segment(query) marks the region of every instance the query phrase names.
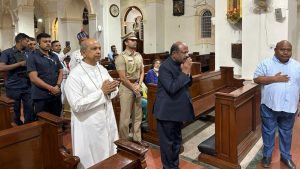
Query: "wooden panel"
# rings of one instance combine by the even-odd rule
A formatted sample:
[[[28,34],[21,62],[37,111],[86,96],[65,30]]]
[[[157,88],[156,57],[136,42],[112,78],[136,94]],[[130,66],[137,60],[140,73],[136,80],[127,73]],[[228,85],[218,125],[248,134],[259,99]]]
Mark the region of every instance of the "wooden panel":
[[[238,44],[231,44],[232,50],[232,58],[241,59],[242,59],[242,44],[240,43],[236,43]]]
[[[34,123],[10,129],[0,131],[0,164],[1,168],[21,169],[38,169],[42,168],[42,164],[43,160],[41,143],[42,139],[41,135],[42,131],[41,122],[34,122]]]
[[[212,156],[202,153],[199,156],[199,160],[221,168],[240,168],[239,164],[241,161],[247,154],[260,137],[261,136],[260,121],[257,120],[259,115],[260,87],[259,85],[251,83],[241,87],[229,93],[225,93],[219,92],[215,93],[216,97],[215,108],[215,138],[216,156]]]
[[[0,96],[0,130],[7,129],[13,126],[10,124],[13,122],[13,118],[12,118],[14,114],[13,108],[14,102],[14,100],[10,99],[5,96]]]
[[[238,144],[242,142],[252,130],[252,123],[254,119],[253,118],[253,109],[252,103],[253,105],[253,100],[251,99],[247,101],[246,102],[236,109],[236,125],[240,127],[237,128],[237,142]],[[250,113],[245,113],[248,112]]]

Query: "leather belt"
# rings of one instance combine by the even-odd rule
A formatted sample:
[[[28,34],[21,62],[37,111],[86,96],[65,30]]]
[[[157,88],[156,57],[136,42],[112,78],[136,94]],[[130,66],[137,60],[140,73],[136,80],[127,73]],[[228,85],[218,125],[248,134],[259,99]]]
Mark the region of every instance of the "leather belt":
[[[138,82],[138,79],[128,79],[131,83],[135,83]]]

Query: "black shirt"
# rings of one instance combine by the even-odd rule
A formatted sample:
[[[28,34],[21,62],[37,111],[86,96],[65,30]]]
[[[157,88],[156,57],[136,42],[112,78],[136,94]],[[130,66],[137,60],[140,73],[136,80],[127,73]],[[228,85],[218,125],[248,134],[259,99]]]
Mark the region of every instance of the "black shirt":
[[[20,66],[15,69],[8,71],[7,78],[5,81],[5,87],[11,89],[20,89],[29,88],[30,86],[30,82],[29,78],[27,74],[26,66]],[[7,49],[3,51],[0,57],[0,62],[4,63],[7,65],[11,65],[28,59],[29,56],[26,50],[20,51],[14,46],[14,47]]]
[[[59,72],[59,70],[63,68],[60,61],[59,60],[58,56],[53,53],[49,52],[49,57],[41,53],[40,50],[35,50],[28,59],[27,64],[27,69],[28,73],[32,71],[36,71],[38,75],[38,77],[44,81],[46,83],[52,86],[56,86],[58,78]],[[48,90],[39,87],[32,83],[32,99],[46,99],[51,98],[53,97]]]

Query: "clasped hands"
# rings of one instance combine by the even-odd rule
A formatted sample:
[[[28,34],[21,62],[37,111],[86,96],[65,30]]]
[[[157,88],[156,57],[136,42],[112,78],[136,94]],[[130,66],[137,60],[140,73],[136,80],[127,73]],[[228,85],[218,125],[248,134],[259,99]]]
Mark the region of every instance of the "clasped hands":
[[[61,90],[58,85],[57,85],[53,87],[52,85],[49,91],[51,95],[58,96],[61,92]]]
[[[187,57],[181,65],[181,71],[186,74],[187,74],[187,75],[191,73],[192,63],[192,59],[189,57]]]
[[[120,82],[116,80],[111,81],[107,80],[105,80],[102,85],[101,89],[105,95],[109,95],[111,92],[116,91],[117,87],[118,87]]]

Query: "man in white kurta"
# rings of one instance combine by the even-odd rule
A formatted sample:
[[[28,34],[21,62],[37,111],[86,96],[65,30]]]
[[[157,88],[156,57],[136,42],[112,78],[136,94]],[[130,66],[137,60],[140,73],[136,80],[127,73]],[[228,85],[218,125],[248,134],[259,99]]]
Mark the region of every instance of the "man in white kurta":
[[[65,84],[65,92],[71,107],[71,129],[73,153],[80,158],[80,164],[78,165],[78,169],[85,169],[103,160],[116,153],[116,147],[113,142],[118,139],[118,132],[114,113],[111,100],[113,98],[118,94],[118,82],[114,81],[113,80],[105,68],[97,63],[93,64],[89,64],[88,59],[92,57],[87,55],[92,55],[93,51],[95,56],[95,42],[99,47],[99,51],[96,52],[96,57],[100,57],[100,45],[95,39],[87,39],[81,46],[81,50],[85,59],[77,65],[71,72]],[[115,89],[109,89],[110,91],[105,90],[105,85]]]
[[[82,53],[81,55],[80,49],[78,49],[71,53],[70,57],[71,59],[69,64],[70,66],[70,70],[71,70],[77,66],[81,61],[83,58]],[[85,40],[89,38],[89,36],[86,32],[82,31],[77,34],[77,38],[79,42],[79,45],[81,45],[81,43]]]

